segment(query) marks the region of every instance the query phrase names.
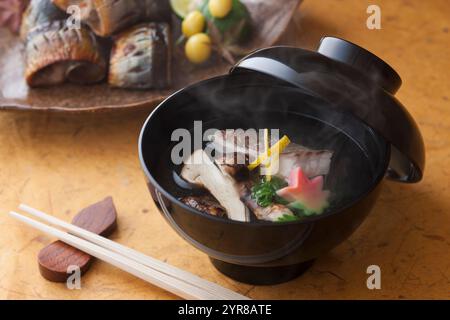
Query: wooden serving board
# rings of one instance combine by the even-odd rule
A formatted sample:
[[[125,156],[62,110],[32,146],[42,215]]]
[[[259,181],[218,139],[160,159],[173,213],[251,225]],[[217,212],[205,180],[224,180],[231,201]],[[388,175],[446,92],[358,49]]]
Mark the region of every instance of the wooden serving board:
[[[143,91],[111,88],[105,83],[87,86],[67,84],[46,88],[32,89],[27,86],[23,74],[24,68],[23,45],[18,37],[12,34],[4,28],[0,28],[0,109],[10,109],[44,111],[57,111],[74,112],[127,109],[142,107],[152,107],[156,105],[171,93],[190,84],[207,78],[226,73],[231,65],[219,57],[213,57],[208,65],[199,67],[194,67],[185,60],[182,53],[182,48],[175,48],[172,67],[174,71],[172,75],[173,79],[172,87],[167,90],[149,90]],[[251,41],[243,48],[245,52],[250,52],[256,49],[273,45],[284,32],[296,9],[302,0],[283,0],[282,6],[279,1],[267,0],[242,0],[247,6],[251,14],[254,26]]]

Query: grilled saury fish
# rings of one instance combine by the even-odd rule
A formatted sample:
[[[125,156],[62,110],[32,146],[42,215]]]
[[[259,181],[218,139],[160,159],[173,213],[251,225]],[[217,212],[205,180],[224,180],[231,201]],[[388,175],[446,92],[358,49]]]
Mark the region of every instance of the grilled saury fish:
[[[53,5],[50,0],[32,0],[25,14],[21,30],[22,35],[25,39],[25,54],[26,58],[25,77],[28,84],[32,87],[45,86],[59,84],[67,81],[84,84],[95,83],[105,78],[107,66],[104,52],[96,36],[85,26],[78,28],[69,28],[66,24],[67,16]]]
[[[143,23],[127,30],[118,35],[115,39],[110,61],[109,84],[116,87],[141,89],[158,88],[164,88],[170,86],[170,66],[171,52],[170,29],[168,24],[164,23]]]
[[[53,0],[53,3],[65,12],[70,5],[78,5],[81,9],[81,19],[87,25],[98,35],[104,37],[114,34],[138,23],[151,21],[156,22],[169,22],[171,13],[169,0]]]

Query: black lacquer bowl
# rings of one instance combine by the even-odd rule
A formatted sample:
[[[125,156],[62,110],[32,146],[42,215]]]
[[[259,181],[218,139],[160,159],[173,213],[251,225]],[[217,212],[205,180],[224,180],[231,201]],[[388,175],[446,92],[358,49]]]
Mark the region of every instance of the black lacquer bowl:
[[[348,76],[348,91],[343,91],[340,100],[325,91],[318,90],[317,81],[323,84],[319,76],[315,76],[311,82],[311,72],[306,72],[307,78],[301,78],[303,73],[298,63],[293,66],[278,58],[271,60],[276,65],[263,64],[263,69],[269,65],[269,70],[261,70],[261,63],[254,68],[245,62],[250,56],[240,62],[230,74],[204,81],[179,91],[168,98],[156,108],[144,124],[139,141],[140,158],[152,197],[165,218],[178,234],[197,248],[209,255],[214,266],[225,274],[239,281],[256,284],[273,284],[290,280],[305,271],[315,259],[348,238],[363,221],[377,199],[384,175],[403,182],[419,181],[422,175],[424,154],[422,145],[406,146],[419,154],[413,159],[401,151],[405,148],[394,143],[387,138],[383,128],[373,126],[372,119],[366,119],[360,115],[364,108],[376,108],[377,94],[390,96],[392,101],[399,104],[385,89],[380,89],[372,78],[361,84],[363,74],[355,68],[321,54],[299,49],[283,48],[265,49],[272,53],[281,52],[287,56],[300,55],[307,59],[313,57],[316,64],[321,59],[323,64],[336,65],[348,73],[343,75],[334,69],[341,85],[343,76]],[[210,128],[225,129],[270,128],[279,129],[294,141],[308,147],[318,149],[329,149],[334,151],[330,172],[325,181],[325,187],[333,192],[330,209],[321,215],[294,222],[277,223],[260,221],[247,223],[228,220],[202,213],[180,202],[179,198],[192,192],[181,187],[174,179],[174,175],[180,168],[171,161],[171,150],[175,143],[172,139],[172,132],[181,128],[192,132],[195,121],[202,121],[203,132]],[[367,100],[360,91],[361,85],[374,86]],[[411,144],[423,142],[418,130],[412,133],[418,137]],[[357,91],[360,96],[355,102],[350,99]],[[401,111],[412,121],[404,108],[399,105]],[[408,123],[409,128],[417,128],[414,123]],[[354,79],[358,80],[357,85],[352,84]],[[369,117],[374,113],[364,112]],[[330,90],[335,90],[336,86],[330,86]]]

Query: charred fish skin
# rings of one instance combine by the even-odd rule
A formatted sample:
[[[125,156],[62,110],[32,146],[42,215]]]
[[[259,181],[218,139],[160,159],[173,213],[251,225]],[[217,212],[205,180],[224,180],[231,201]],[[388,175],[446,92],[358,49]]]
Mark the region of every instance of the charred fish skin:
[[[52,27],[42,32],[35,33],[29,36],[26,45],[26,62],[25,77],[27,82],[30,87],[39,87],[60,84],[68,81],[83,84],[89,84],[98,82],[104,79],[107,67],[106,62],[99,44],[94,35],[87,28],[75,29],[70,29],[65,26],[63,21],[52,23]]]
[[[107,67],[105,58],[100,44],[95,36],[90,30],[83,26],[79,29],[66,27],[67,15],[52,4],[51,0],[32,0],[26,10],[22,29],[23,35],[26,39],[25,44],[25,77],[29,87],[39,87],[60,84],[68,81],[83,84],[89,84],[98,82],[104,79]]]
[[[107,37],[123,30],[131,26],[141,22],[170,22],[171,12],[169,0],[53,0],[54,4],[64,11],[71,5],[79,5],[82,9],[81,19],[86,24],[98,35],[102,37]]]
[[[170,86],[171,78],[171,50],[170,27],[168,23],[145,23],[133,27],[116,36],[113,47],[110,60],[109,84],[115,87],[123,88],[144,89],[163,89]]]
[[[250,179],[250,172],[247,166],[249,162],[249,159],[247,155],[243,154],[236,153],[232,154],[216,154],[215,161],[218,166],[224,174],[227,174],[234,178],[237,182],[246,181]]]
[[[204,195],[202,196],[190,196],[184,197],[180,199],[183,203],[201,212],[206,213],[213,216],[222,217],[222,218],[227,216],[226,210],[220,205],[218,201],[211,196]]]
[[[29,34],[36,31],[37,28],[44,29],[48,27],[56,21],[66,20],[68,16],[64,11],[62,11],[57,7],[49,0],[31,0],[27,8],[23,14],[22,22],[20,32],[20,36],[22,40],[26,40]]]
[[[283,177],[286,179],[288,178],[292,168],[301,167],[307,176],[310,178],[322,175],[327,175],[330,169],[333,152],[326,150],[310,150],[294,144],[290,149],[287,148],[281,155],[279,159],[279,164],[278,175]]]
[[[214,134],[209,136],[208,139],[214,147],[215,151],[223,154],[236,153],[243,154],[250,158],[253,162],[257,157],[264,149],[262,142],[258,142],[258,137],[254,135],[246,135],[244,131],[226,130],[217,130]]]
[[[328,150],[313,150],[291,142],[280,155],[279,160],[279,168],[275,175],[288,179],[291,169],[295,167],[301,167],[309,178],[321,175],[325,175],[329,173],[333,152]],[[232,131],[218,130],[209,138],[215,149],[225,153],[237,151],[246,155],[252,160],[256,159],[259,154],[264,150],[263,141],[258,141],[256,137],[246,137],[244,131]],[[271,146],[278,141],[272,140],[271,139]]]

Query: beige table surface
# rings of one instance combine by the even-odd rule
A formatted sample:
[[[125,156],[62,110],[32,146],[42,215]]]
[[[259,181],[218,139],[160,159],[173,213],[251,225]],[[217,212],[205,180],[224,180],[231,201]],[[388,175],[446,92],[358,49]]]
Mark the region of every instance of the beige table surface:
[[[313,268],[300,278],[285,284],[263,287],[241,284],[224,277],[211,266],[207,257],[186,243],[166,224],[151,201],[141,172],[137,154],[137,139],[140,128],[150,110],[129,113],[73,115],[2,112],[0,116],[0,298],[15,299],[129,299],[172,299],[176,297],[102,262],[97,262],[83,279],[81,290],[69,291],[64,285],[47,282],[39,274],[36,261],[37,252],[53,239],[21,225],[5,215],[22,201],[68,220],[81,208],[112,194],[119,213],[119,229],[113,239],[254,298],[264,299],[369,298],[450,298],[450,78],[449,0],[378,0],[382,13],[382,30],[370,31],[365,26],[367,6],[373,1],[351,0],[306,0],[295,17],[288,33],[279,43],[294,43],[307,48],[314,48],[322,35],[336,35],[358,43],[386,59],[401,75],[405,83],[397,95],[418,122],[424,136],[427,150],[427,166],[424,180],[419,184],[409,186],[386,181],[380,198],[367,220],[348,240],[317,261]],[[380,265],[382,273],[382,290],[371,291],[366,288],[366,267],[372,264]]]

